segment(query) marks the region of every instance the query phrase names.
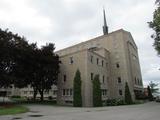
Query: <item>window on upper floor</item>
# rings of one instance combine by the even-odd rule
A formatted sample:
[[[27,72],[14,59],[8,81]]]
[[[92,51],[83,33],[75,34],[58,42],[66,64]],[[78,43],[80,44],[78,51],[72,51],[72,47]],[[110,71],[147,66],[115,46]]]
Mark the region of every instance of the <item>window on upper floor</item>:
[[[70,94],[72,97],[73,93],[73,89],[70,89]]]
[[[104,61],[102,59],[102,66],[103,68]]]
[[[123,82],[121,81],[121,77],[118,77],[118,83],[119,83]]]
[[[73,64],[74,60],[73,61],[73,57],[70,57],[70,64]]]
[[[116,67],[119,68],[120,67],[119,63],[116,63]]]
[[[90,59],[91,63],[93,63],[93,58],[92,54]]]
[[[67,78],[65,74],[63,77],[63,81],[66,82]]]
[[[106,63],[106,68],[108,68],[108,63]]]
[[[99,58],[97,58],[97,66],[99,63]]]
[[[135,76],[135,84],[137,84],[137,78]]]
[[[105,76],[103,74],[102,82],[105,83]]]
[[[93,75],[95,74],[91,73],[91,80],[93,80]]]
[[[63,90],[63,93],[62,93],[64,97],[66,95],[65,90],[64,88]]]
[[[123,94],[121,89],[120,91],[119,89],[119,95],[122,95]]]

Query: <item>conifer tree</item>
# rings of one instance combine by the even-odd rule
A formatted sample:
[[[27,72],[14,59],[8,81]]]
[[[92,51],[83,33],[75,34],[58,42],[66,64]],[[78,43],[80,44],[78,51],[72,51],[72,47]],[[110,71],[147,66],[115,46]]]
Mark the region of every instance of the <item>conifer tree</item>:
[[[133,103],[131,95],[128,84],[126,81],[125,88],[125,103],[128,104],[132,104]]]
[[[153,96],[151,91],[150,86],[147,87],[148,94],[148,98],[151,102],[153,100]]]
[[[102,106],[102,101],[101,88],[100,84],[99,75],[97,75],[94,77],[93,84],[93,105],[94,107],[98,107]]]
[[[76,107],[81,107],[82,105],[82,101],[81,88],[81,77],[80,72],[81,71],[77,70],[74,78],[74,82],[73,89],[74,93],[73,94],[73,106]]]

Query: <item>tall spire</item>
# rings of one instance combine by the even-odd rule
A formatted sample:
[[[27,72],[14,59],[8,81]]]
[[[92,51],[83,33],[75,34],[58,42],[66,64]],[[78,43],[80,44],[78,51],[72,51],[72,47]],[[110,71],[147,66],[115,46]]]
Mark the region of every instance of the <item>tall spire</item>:
[[[103,11],[104,21],[103,31],[104,35],[107,34],[108,34],[108,28],[106,20],[105,9],[103,7]]]

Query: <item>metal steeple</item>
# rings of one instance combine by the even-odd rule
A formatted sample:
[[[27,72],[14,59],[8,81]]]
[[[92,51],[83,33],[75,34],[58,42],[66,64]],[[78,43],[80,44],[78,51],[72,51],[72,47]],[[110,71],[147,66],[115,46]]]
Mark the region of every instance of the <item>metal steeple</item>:
[[[104,35],[107,34],[108,34],[108,28],[106,20],[105,9],[103,9],[104,22],[103,31]]]

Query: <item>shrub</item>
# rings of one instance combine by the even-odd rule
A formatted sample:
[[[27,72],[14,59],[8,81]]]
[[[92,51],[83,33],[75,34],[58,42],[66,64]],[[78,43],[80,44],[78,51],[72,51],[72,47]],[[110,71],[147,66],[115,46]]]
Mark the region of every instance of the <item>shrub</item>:
[[[128,104],[132,104],[133,103],[131,95],[128,84],[126,81],[125,88],[125,103]]]
[[[74,90],[73,95],[73,106],[76,107],[81,107],[82,106],[82,102],[81,89],[81,77],[79,69],[78,71],[77,69],[74,79],[73,92]]]
[[[108,99],[106,102],[106,106],[112,106],[125,105],[125,101],[122,99]]]
[[[15,95],[13,95],[15,96],[11,96],[11,98],[21,98],[21,96],[16,95],[18,96]]]

